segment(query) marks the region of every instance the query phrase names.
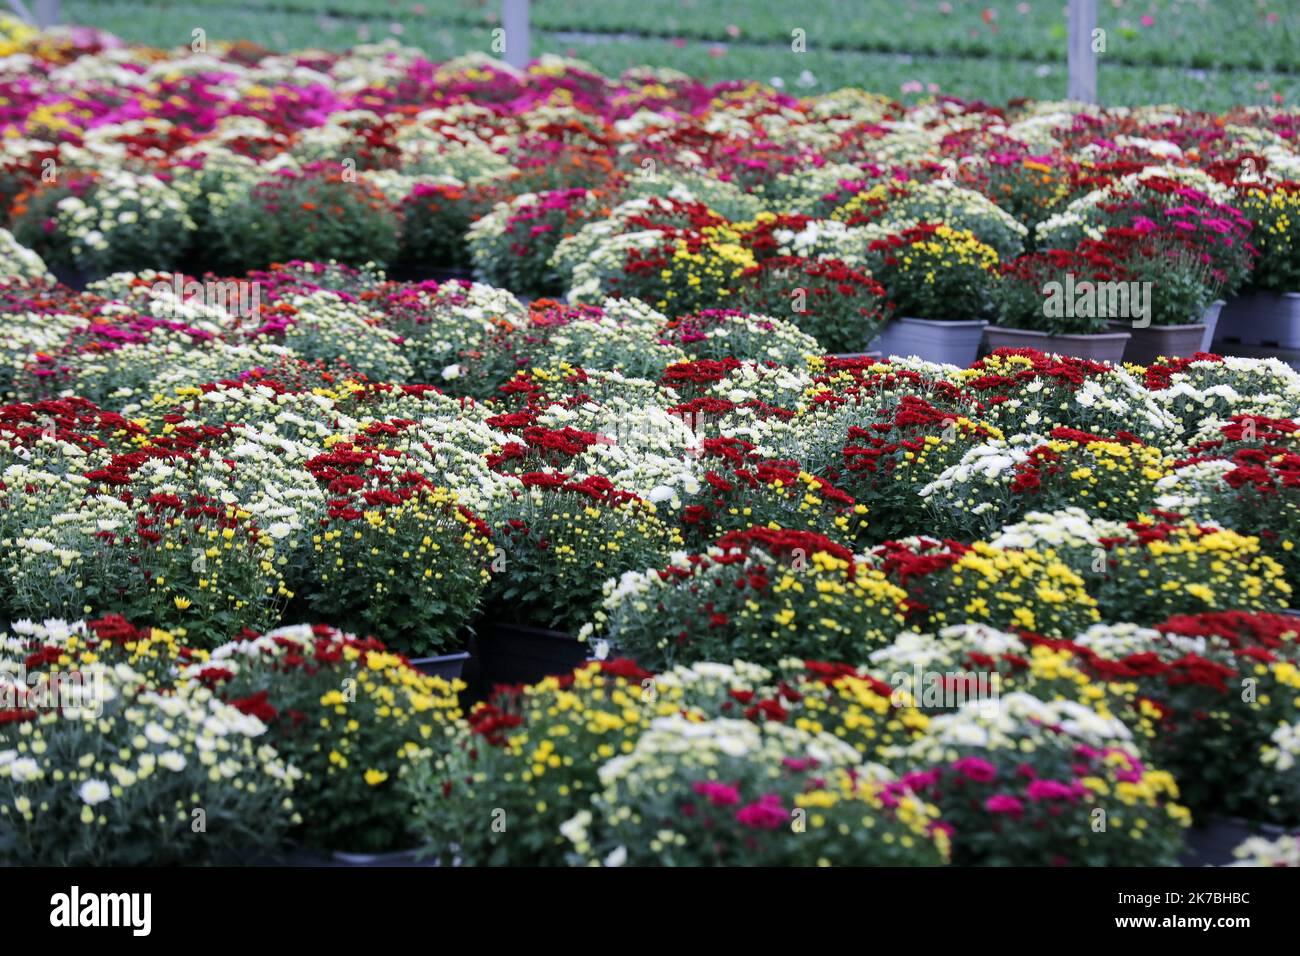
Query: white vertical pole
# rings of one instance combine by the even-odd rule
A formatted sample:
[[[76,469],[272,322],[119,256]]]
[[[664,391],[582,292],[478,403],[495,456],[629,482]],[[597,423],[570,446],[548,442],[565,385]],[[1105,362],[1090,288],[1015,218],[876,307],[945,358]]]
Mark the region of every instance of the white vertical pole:
[[[531,44],[529,14],[529,0],[502,0],[502,23],[505,33],[505,58],[507,63],[518,69],[525,69],[531,57]]]
[[[34,18],[22,2],[22,0],[8,0],[8,5],[23,22],[29,24],[34,24]]]
[[[1068,59],[1068,84],[1067,95],[1069,99],[1090,103],[1097,102],[1097,79],[1096,56],[1092,48],[1092,36],[1097,24],[1097,0],[1070,0],[1069,8]]]

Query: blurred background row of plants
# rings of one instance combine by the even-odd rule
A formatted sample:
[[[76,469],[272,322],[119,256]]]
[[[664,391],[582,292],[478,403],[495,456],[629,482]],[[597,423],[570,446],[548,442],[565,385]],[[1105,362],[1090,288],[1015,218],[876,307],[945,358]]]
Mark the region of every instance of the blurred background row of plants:
[[[1016,97],[1056,98],[1065,96],[1068,0],[701,0],[532,0],[532,52],[577,56],[611,76],[635,65],[671,66],[707,80],[754,79],[804,93],[855,85],[908,100],[940,93],[1000,103]],[[1300,3],[1295,0],[1099,0],[1098,22],[1107,46],[1099,61],[1100,98],[1110,104],[1176,102],[1188,107],[1215,110],[1242,104],[1293,104],[1300,99]],[[128,41],[169,48],[189,43],[193,28],[202,26],[211,41],[250,39],[274,49],[342,48],[392,37],[440,59],[476,50],[491,52],[493,29],[501,24],[501,0],[188,0],[178,3],[132,0],[64,0],[62,21],[109,30]],[[806,52],[791,51],[793,30],[805,31]]]

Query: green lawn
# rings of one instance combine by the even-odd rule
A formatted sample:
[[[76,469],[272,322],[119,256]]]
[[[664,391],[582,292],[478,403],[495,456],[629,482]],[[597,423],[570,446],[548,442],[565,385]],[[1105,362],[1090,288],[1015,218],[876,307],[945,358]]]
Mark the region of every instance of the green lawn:
[[[896,96],[918,83],[965,97],[1001,101],[1017,96],[1056,97],[1065,95],[1065,0],[1011,2],[954,0],[677,0],[533,0],[534,52],[574,53],[612,75],[636,64],[674,66],[706,79],[779,77],[789,90],[817,92],[844,85],[858,85]],[[1099,70],[1101,99],[1110,103],[1174,102],[1217,110],[1240,103],[1300,102],[1300,4],[1291,0],[1101,0],[1100,25],[1108,32]],[[188,43],[193,27],[203,26],[211,40],[249,38],[276,48],[320,46],[336,49],[391,35],[438,58],[490,46],[490,29],[499,21],[500,0],[265,0],[201,0],[175,3],[120,0],[64,0],[64,20],[106,28],[132,41],[168,47]],[[807,52],[791,52],[791,35],[795,29],[805,31]]]

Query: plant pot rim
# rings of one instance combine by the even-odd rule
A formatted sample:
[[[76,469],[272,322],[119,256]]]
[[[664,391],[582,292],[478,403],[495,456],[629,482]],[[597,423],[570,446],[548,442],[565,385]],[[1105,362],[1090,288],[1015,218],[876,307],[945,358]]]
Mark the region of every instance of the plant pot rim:
[[[337,850],[329,852],[329,858],[335,861],[351,864],[363,864],[386,861],[415,863],[422,847],[417,846],[403,849],[373,853],[352,852]]]
[[[1112,323],[1112,327],[1127,327],[1137,332],[1168,331],[1179,331],[1204,330],[1208,325],[1204,322],[1163,325],[1151,324],[1141,328],[1132,327],[1129,323]]]
[[[483,620],[478,627],[478,639],[481,641],[486,638],[490,639],[494,632],[500,630],[512,630],[520,632],[526,632],[529,636],[577,642],[577,635],[564,631],[554,630],[534,625],[503,621],[489,621]]]
[[[950,326],[969,327],[985,327],[989,325],[989,321],[982,319],[938,319],[908,316],[897,316],[888,321],[903,323],[923,323]]]
[[[269,857],[255,861],[252,865],[303,868],[359,866],[428,867],[441,865],[433,858],[420,856],[427,847],[423,845],[407,846],[396,850],[373,852],[350,851],[306,845],[299,842],[295,842],[287,846],[276,848]]]
[[[415,666],[444,663],[452,663],[469,659],[470,654],[468,650],[440,655],[424,657],[407,657],[408,663]]]
[[[1202,826],[1206,828],[1217,825],[1226,826],[1241,827],[1266,836],[1289,836],[1300,833],[1300,828],[1287,826],[1263,821],[1254,820],[1236,815],[1210,814],[1202,818],[1203,822]]]
[[[1233,296],[1231,301],[1235,301],[1252,297],[1261,296],[1277,298],[1300,298],[1300,291],[1277,292],[1272,290],[1260,289],[1250,289]]]
[[[1126,330],[1116,330],[1093,333],[1052,333],[1036,330],[997,325],[991,325],[988,330],[1003,333],[1048,339],[1092,341],[1113,341],[1131,338],[1131,332]]]

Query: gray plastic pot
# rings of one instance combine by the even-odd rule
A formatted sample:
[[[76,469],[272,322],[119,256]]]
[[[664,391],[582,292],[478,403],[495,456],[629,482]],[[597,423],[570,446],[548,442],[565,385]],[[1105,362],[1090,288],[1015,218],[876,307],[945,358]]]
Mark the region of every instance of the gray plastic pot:
[[[1210,304],[1207,308],[1202,320],[1206,327],[1199,351],[1211,352],[1213,343],[1217,335],[1217,331],[1223,308],[1226,304],[1225,300],[1219,299]]]
[[[976,360],[987,322],[983,320],[962,320],[952,321],[901,317],[889,320],[868,346],[868,350],[882,353],[886,357],[894,356],[903,357],[915,356],[927,361],[966,367]]]
[[[1149,365],[1161,357],[1188,357],[1199,351],[1207,329],[1204,322],[1178,325],[1151,325],[1144,328],[1133,328],[1127,323],[1112,323],[1112,328],[1118,331],[1127,329],[1131,331],[1131,336],[1124,352],[1124,361],[1140,365]]]
[[[883,354],[878,351],[866,351],[868,352],[846,353],[828,353],[827,357],[842,359],[878,359],[883,358]]]
[[[989,326],[985,332],[985,342],[988,352],[1002,347],[1021,348],[1032,348],[1065,356],[1119,364],[1122,359],[1131,334],[1126,331],[1114,331],[1091,334],[1072,334],[1052,335],[1045,332],[993,326]]]
[[[1256,292],[1233,298],[1224,305],[1219,317],[1216,339],[1227,343],[1293,349],[1300,349],[1300,292],[1278,293]]]

